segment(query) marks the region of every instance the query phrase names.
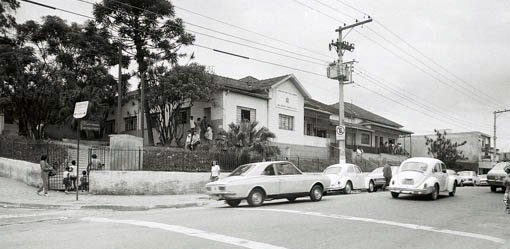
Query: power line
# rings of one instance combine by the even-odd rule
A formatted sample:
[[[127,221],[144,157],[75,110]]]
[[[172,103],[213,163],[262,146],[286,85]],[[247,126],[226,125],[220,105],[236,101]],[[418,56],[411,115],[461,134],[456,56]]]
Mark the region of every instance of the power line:
[[[63,9],[48,5],[33,1],[29,0],[19,0],[21,1],[29,3],[43,7],[55,10],[57,10],[68,13],[83,17],[91,19],[93,19],[95,18],[85,15],[75,12]]]

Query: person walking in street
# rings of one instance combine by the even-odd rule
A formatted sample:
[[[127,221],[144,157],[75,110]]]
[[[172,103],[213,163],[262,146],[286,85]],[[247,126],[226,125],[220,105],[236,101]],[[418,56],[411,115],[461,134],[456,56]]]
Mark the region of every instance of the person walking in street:
[[[220,167],[217,163],[216,161],[212,161],[211,171],[211,175],[210,180],[212,182],[219,180],[220,172],[221,171]]]
[[[391,178],[392,178],[392,172],[391,168],[388,163],[385,163],[384,167],[383,168],[383,176],[385,180],[385,184],[383,188],[383,190],[386,190],[386,187],[389,186]]]
[[[40,162],[41,174],[42,182],[42,186],[38,189],[37,194],[40,195],[40,194],[44,189],[44,195],[47,196],[48,196],[48,192],[49,184],[48,180],[49,176],[49,172],[53,169],[51,165],[47,162],[47,155],[42,155],[41,158]]]
[[[508,214],[510,214],[510,166],[506,166],[504,169],[507,174],[503,181],[503,184],[506,190],[505,191],[503,201],[505,205],[505,212]]]

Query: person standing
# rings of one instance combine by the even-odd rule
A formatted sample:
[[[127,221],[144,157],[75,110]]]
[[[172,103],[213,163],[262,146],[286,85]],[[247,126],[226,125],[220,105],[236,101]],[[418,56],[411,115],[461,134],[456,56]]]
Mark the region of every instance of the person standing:
[[[67,165],[63,173],[63,182],[65,189],[65,194],[68,194],[68,191],[71,185],[70,172],[70,167],[68,166]]]
[[[47,161],[47,155],[42,155],[41,157],[40,164],[41,172],[42,186],[38,189],[37,194],[40,195],[40,194],[44,189],[44,195],[47,196],[48,196],[48,192],[49,184],[48,180],[49,176],[49,172],[53,169],[49,164]]]
[[[185,142],[185,149],[193,150],[192,149],[192,131],[188,131]]]
[[[194,119],[194,117],[192,116],[190,116],[190,127],[191,131],[195,131],[196,125]]]
[[[390,165],[386,163],[383,168],[383,176],[385,180],[385,184],[383,188],[385,190],[387,186],[389,186],[391,178],[392,178],[392,171]]]
[[[212,143],[213,137],[213,133],[211,125],[207,125],[207,126],[204,136],[206,143],[206,144],[211,145]]]
[[[76,190],[77,184],[77,170],[76,161],[74,160],[72,160],[71,165],[69,168],[69,178],[73,186],[73,189]]]
[[[210,178],[211,182],[219,180],[220,172],[221,171],[220,167],[217,163],[216,161],[212,161],[211,172],[211,176]]]
[[[201,142],[199,134],[196,132],[192,133],[191,146],[191,150],[196,150],[196,149]]]
[[[505,205],[505,212],[509,214],[510,214],[510,166],[506,166],[504,169],[507,174],[503,181],[503,186],[505,187],[505,191],[503,201]]]

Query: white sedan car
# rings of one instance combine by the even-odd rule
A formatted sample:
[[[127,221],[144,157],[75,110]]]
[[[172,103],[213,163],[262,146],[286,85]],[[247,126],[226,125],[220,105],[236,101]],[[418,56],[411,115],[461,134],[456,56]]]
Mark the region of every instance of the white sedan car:
[[[304,174],[296,167],[292,163],[285,161],[274,161],[270,162],[263,162],[241,165],[227,177],[220,180],[206,184],[206,190],[208,195],[218,200],[225,200],[227,204],[234,207],[239,205],[242,200],[245,198],[250,206],[261,206],[265,200],[279,199],[285,198],[292,202],[299,197],[309,196],[312,201],[320,201],[329,184],[329,179],[321,174]]]
[[[330,184],[328,192],[342,191],[346,194],[350,194],[353,189],[368,189],[369,192],[373,192],[375,189],[375,185],[373,180],[367,179],[358,166],[354,164],[336,164],[329,166],[324,170],[323,174],[329,178]]]
[[[428,195],[433,200],[438,198],[439,193],[443,192],[447,193],[451,196],[454,196],[456,192],[456,185],[457,183],[455,177],[447,174],[446,167],[443,162],[437,159],[421,157],[406,159],[399,167],[399,174],[391,179],[389,189],[393,198],[397,198],[401,194]]]

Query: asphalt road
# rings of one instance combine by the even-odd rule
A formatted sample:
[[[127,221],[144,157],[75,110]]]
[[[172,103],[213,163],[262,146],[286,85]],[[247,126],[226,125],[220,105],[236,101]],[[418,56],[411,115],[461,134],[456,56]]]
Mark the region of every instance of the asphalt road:
[[[0,208],[0,248],[64,248],[68,249],[113,248],[264,248],[272,249],[293,248],[509,248],[510,230],[510,215],[503,213],[502,193],[491,193],[487,187],[459,187],[455,197],[443,197],[435,201],[405,196],[398,199],[392,199],[389,192],[365,193],[326,196],[321,202],[310,202],[307,198],[291,203],[273,200],[258,208],[249,208],[243,202],[239,208],[231,208],[221,203],[199,208],[165,209],[137,212],[36,210]]]

